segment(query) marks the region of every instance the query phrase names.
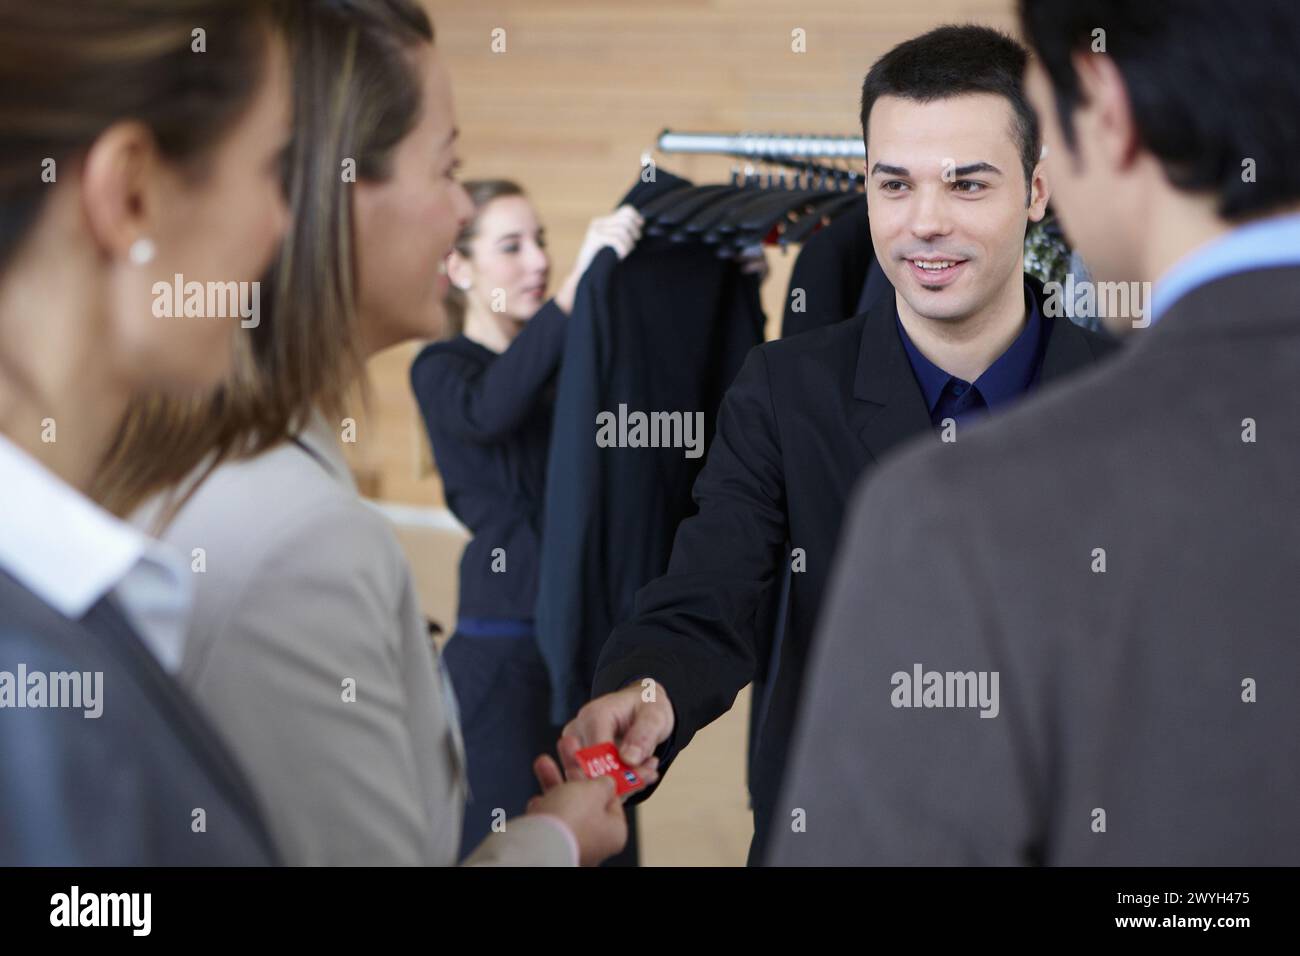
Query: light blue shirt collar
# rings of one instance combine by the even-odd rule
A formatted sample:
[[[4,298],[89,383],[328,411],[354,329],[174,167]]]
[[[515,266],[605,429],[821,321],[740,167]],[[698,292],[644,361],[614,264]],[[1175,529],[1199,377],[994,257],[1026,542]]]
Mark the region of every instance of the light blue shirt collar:
[[[1156,322],[1178,300],[1195,289],[1212,281],[1241,272],[1277,267],[1300,265],[1300,214],[1288,214],[1264,219],[1241,226],[1185,255],[1157,281],[1152,292],[1151,322]]]

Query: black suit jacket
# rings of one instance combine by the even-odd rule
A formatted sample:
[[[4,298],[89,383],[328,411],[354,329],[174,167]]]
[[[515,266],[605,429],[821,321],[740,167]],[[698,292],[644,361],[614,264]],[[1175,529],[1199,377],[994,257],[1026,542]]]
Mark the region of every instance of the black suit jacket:
[[[751,769],[751,790],[757,835],[750,859],[758,859],[769,813],[775,803],[816,618],[840,532],[846,501],[858,478],[907,439],[935,432],[896,327],[894,297],[885,295],[869,313],[789,339],[770,342],[752,350],[723,401],[712,446],[693,491],[699,512],[679,525],[667,573],[639,591],[633,618],[614,630],[601,656],[593,688],[598,696],[647,676],[663,684],[676,712],[675,732],[659,754],[664,769],[699,729],[730,709],[737,693],[754,678],[767,638],[755,624],[787,563],[793,567],[787,621],[776,675],[768,675],[772,694]],[[1032,281],[1047,336],[1039,379],[1047,383],[1095,362],[1114,348],[1112,340],[1045,313],[1041,287]]]

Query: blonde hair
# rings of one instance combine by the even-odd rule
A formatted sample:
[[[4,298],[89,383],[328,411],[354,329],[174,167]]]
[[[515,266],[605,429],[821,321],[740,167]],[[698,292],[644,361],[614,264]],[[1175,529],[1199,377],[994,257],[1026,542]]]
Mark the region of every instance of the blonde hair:
[[[89,492],[115,514],[127,515],[155,493],[171,492],[158,520],[164,526],[204,479],[223,461],[256,455],[288,439],[304,427],[316,410],[339,417],[351,390],[365,379],[356,303],[356,269],[350,189],[341,172],[347,160],[355,161],[356,178],[381,181],[389,176],[392,151],[417,122],[422,88],[405,52],[435,35],[426,14],[415,0],[314,0],[294,5],[286,20],[294,73],[294,127],[286,171],[286,190],[293,222],[264,285],[271,291],[259,325],[238,332],[233,374],[211,394],[188,400],[155,395],[136,400],[131,406]],[[181,487],[186,477],[206,463],[197,480]]]

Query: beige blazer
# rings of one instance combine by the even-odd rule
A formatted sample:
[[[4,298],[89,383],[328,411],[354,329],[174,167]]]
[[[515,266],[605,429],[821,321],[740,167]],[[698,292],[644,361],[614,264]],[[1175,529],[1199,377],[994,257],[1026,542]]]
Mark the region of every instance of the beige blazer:
[[[455,703],[427,632],[407,562],[386,519],[360,500],[332,429],[320,420],[296,439],[250,460],[225,464],[209,476],[161,537],[189,557],[197,586],[194,613],[179,677],[214,722],[249,775],[282,856],[290,865],[449,865],[455,863],[466,791],[463,748],[454,715]],[[483,842],[466,863],[513,865],[573,865],[576,856],[572,836],[556,819],[520,816]],[[147,528],[159,505],[153,501],[134,520]]]

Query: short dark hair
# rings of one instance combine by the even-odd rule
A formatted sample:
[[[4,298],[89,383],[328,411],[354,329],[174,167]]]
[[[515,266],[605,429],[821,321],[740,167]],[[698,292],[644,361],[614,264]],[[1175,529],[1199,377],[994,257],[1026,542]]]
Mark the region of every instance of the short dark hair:
[[[1233,221],[1300,201],[1300,39],[1300,5],[1294,0],[1253,0],[1245,5],[1213,0],[1180,0],[1179,4],[1105,0],[1020,0],[1019,10],[1023,31],[1049,75],[1064,139],[1072,150],[1076,143],[1072,117],[1083,98],[1071,58],[1074,51],[1091,51],[1099,39],[1124,80],[1141,144],[1158,159],[1171,183],[1181,190],[1214,194],[1220,215]],[[1259,181],[1242,181],[1245,160],[1254,159]]]
[[[1005,97],[1012,105],[1014,120],[1012,131],[1020,152],[1028,190],[1041,154],[1041,138],[1038,120],[1024,93],[1024,75],[1029,52],[1009,36],[991,28],[974,25],[945,25],[893,47],[873,64],[863,81],[860,117],[865,145],[870,112],[877,98],[888,94],[922,103],[970,93],[990,93]]]

